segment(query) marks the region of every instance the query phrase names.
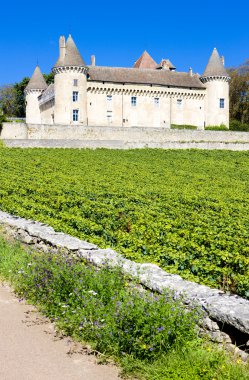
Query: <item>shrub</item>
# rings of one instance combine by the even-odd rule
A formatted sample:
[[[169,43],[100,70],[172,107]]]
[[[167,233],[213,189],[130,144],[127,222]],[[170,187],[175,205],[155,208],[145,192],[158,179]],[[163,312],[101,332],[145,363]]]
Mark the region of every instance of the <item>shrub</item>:
[[[209,126],[205,127],[205,130],[209,130],[220,131],[228,131],[229,129],[223,124],[219,125],[218,127],[218,125],[214,126]]]
[[[249,124],[244,124],[237,120],[231,120],[230,122],[229,129],[233,131],[238,131],[249,132]]]
[[[6,119],[5,115],[1,114],[0,115],[0,136],[1,134],[2,128],[3,124],[2,126],[3,122],[5,122],[6,120]]]
[[[185,129],[196,130],[197,128],[197,126],[191,125],[183,125],[171,124],[171,129]]]

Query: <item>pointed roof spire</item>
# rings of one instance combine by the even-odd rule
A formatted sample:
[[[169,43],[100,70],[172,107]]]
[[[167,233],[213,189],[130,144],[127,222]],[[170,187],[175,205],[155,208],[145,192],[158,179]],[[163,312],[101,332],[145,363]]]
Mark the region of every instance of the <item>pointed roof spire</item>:
[[[203,77],[219,76],[223,76],[228,77],[228,75],[224,67],[221,59],[216,48],[215,47],[209,59],[208,63],[202,76]]]
[[[147,52],[148,51],[144,51],[142,55],[140,57],[135,63],[133,67],[135,68],[144,69],[155,69],[157,66],[157,64],[153,59]]]
[[[26,91],[29,90],[45,90],[48,86],[44,78],[38,65],[37,65],[29,82],[25,89]]]
[[[85,66],[85,64],[74,42],[74,41],[70,34],[66,42],[65,46],[62,46],[63,44],[62,38],[60,38],[60,56],[56,63],[54,67],[71,66]],[[62,52],[61,54],[61,49],[65,49],[63,54]]]

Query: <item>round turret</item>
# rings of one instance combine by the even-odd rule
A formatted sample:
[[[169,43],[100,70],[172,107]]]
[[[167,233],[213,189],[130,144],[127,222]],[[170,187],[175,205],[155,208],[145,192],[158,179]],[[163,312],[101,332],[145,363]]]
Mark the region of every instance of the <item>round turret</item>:
[[[25,87],[26,105],[26,123],[29,124],[41,124],[41,115],[39,105],[39,97],[48,86],[43,76],[39,67],[37,65],[32,76],[26,88]]]
[[[88,70],[70,34],[66,42],[65,37],[61,36],[59,41],[60,55],[53,69],[55,76],[54,80],[55,96],[55,101],[54,120],[55,124],[78,124],[87,125],[87,81],[86,74]]]
[[[203,74],[200,79],[207,89],[207,94],[205,104],[205,126],[218,126],[222,124],[229,128],[229,82],[230,78],[226,71],[224,67],[224,57],[220,58],[220,57],[215,47]]]

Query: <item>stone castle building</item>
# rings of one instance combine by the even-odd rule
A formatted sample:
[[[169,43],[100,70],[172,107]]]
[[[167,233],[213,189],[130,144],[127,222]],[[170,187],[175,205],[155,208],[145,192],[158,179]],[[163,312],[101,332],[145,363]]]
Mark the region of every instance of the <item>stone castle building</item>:
[[[163,59],[158,65],[146,51],[142,55],[131,68],[102,67],[95,64],[95,59],[93,55],[91,65],[87,66],[81,56],[70,34],[67,40],[61,35],[59,42],[59,58],[53,68],[54,78],[54,84],[47,85],[39,67],[37,66],[25,90],[26,100],[26,124],[63,125],[133,127],[154,127],[169,128],[173,124],[185,124],[194,125],[201,129],[210,125],[229,125],[229,77],[224,67],[224,61],[214,49],[202,76],[193,73],[191,68],[188,72],[177,72],[175,66],[167,59]]]

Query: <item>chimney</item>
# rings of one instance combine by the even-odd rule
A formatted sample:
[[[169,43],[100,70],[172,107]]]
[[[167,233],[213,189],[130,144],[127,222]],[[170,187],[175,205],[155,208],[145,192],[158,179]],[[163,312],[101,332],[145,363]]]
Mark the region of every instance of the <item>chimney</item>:
[[[221,61],[224,67],[225,64],[224,57],[225,56],[221,56]]]
[[[66,43],[65,38],[64,36],[60,36],[59,43],[60,59],[61,60],[63,61],[65,57],[65,53]]]
[[[189,74],[192,78],[193,75],[193,72],[191,66],[189,69]]]
[[[94,66],[96,65],[95,60],[95,55],[92,55],[91,58],[91,65]]]

